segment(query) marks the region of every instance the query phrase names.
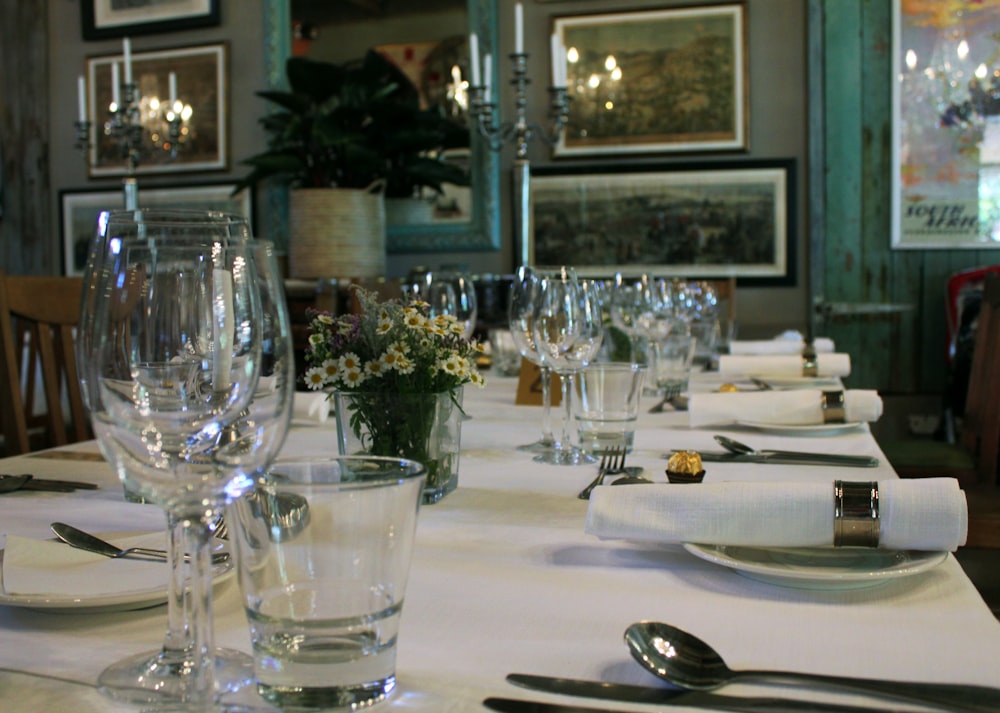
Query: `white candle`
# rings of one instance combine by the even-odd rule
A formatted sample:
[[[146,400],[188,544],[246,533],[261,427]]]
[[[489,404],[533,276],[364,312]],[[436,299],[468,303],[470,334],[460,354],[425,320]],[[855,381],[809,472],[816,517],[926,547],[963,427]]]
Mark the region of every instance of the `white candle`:
[[[231,385],[231,375],[233,355],[233,340],[235,325],[232,273],[227,270],[216,268],[213,273],[213,390],[220,391],[228,389]]]
[[[120,81],[119,66],[117,62],[112,62],[111,69],[112,101],[116,109],[120,106]]]
[[[478,37],[476,33],[471,33],[469,37],[470,70],[471,74],[471,86],[476,87],[481,86]]]
[[[524,38],[523,15],[523,4],[519,2],[515,4],[515,53],[522,54],[524,53]]]
[[[170,72],[168,76],[170,109],[172,110],[174,105],[177,100],[177,78],[175,72]]]
[[[131,46],[130,39],[126,37],[123,40],[123,48],[124,78],[124,83],[129,84],[133,83]]]
[[[484,100],[486,103],[490,103],[492,99],[492,54],[488,53],[484,56]]]
[[[78,78],[78,118],[80,122],[86,121],[86,108],[85,85],[85,79],[81,74]]]
[[[565,54],[562,50],[562,46],[557,34],[550,35],[550,50],[552,66],[551,70],[552,86],[565,86],[560,81],[562,74],[562,66],[565,60]]]

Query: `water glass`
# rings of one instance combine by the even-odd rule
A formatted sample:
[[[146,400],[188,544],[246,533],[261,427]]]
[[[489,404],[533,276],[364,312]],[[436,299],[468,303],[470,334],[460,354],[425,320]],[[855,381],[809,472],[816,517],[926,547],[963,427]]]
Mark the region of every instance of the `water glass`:
[[[657,388],[661,391],[663,396],[667,397],[681,393],[687,389],[690,371],[694,360],[698,340],[690,334],[672,334],[654,342],[654,375]]]
[[[283,709],[314,708],[360,709],[385,699],[395,689],[396,646],[425,472],[423,464],[403,458],[355,457],[302,457],[276,460],[258,487],[231,507],[235,522],[231,524],[239,581],[250,630],[258,692],[266,700]]]
[[[634,444],[635,426],[638,417],[642,387],[647,367],[643,365],[631,363],[612,362],[592,364],[586,367],[579,373],[579,404],[576,410],[576,417],[581,449],[591,454],[602,454],[613,448],[624,447],[626,452],[631,452]]]
[[[488,336],[491,350],[492,368],[499,376],[515,376],[519,374],[522,360],[521,354],[510,330],[506,329],[489,329]]]

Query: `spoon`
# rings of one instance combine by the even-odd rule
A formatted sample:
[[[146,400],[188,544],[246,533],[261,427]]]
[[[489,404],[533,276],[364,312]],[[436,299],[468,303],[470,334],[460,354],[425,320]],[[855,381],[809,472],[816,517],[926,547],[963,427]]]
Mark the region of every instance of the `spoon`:
[[[712,437],[727,450],[735,455],[753,457],[770,460],[775,459],[784,460],[788,458],[803,460],[809,463],[820,463],[834,465],[874,467],[880,463],[877,458],[866,456],[839,454],[829,454],[812,452],[775,450],[759,450],[741,442],[719,434]]]
[[[623,636],[631,654],[643,667],[658,677],[680,687],[692,690],[711,690],[738,679],[753,679],[792,683],[806,681],[857,692],[940,706],[943,710],[984,712],[1000,710],[1000,689],[969,685],[906,682],[793,672],[730,669],[714,649],[699,638],[668,624],[650,621],[644,621],[630,625]]]

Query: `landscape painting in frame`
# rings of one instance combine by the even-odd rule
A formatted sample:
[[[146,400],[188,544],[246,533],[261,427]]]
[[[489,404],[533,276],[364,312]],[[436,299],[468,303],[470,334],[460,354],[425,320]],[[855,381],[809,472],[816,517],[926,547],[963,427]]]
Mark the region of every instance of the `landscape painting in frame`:
[[[893,106],[892,247],[902,249],[1000,248],[1000,0],[957,0],[930,2],[926,0],[894,0],[893,82]]]
[[[219,0],[80,0],[82,33],[85,40],[97,40],[135,35],[181,31],[195,28],[216,26],[220,24]]]
[[[137,107],[142,124],[142,140],[136,174],[171,173],[225,169],[228,165],[226,43],[144,52],[132,52],[133,77],[141,98]],[[124,175],[128,172],[125,156],[119,143],[105,128],[112,117],[109,110],[114,100],[112,88],[113,64],[118,63],[121,78],[123,54],[87,59],[88,117],[93,127],[89,172],[91,177]],[[186,119],[180,129],[180,141],[170,140],[165,113],[169,98],[171,73],[175,77],[176,97],[184,107]]]
[[[553,152],[559,156],[747,149],[748,105],[744,7],[742,3],[714,5],[554,18],[553,32],[566,50],[565,59],[565,74],[570,101],[568,122]]]
[[[564,264],[570,254],[580,276],[609,277],[616,273],[705,278],[734,277],[753,280],[755,284],[792,285],[795,279],[793,253],[794,201],[789,198],[796,185],[793,159],[755,161],[613,169],[604,166],[567,170],[556,167],[536,169],[531,175],[531,244],[522,247],[521,261],[531,264]]]

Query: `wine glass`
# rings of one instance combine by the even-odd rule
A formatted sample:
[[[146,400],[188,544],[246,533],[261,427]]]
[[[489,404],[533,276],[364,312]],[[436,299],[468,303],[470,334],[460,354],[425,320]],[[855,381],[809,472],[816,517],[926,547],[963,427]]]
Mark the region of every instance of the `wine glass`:
[[[174,244],[208,245],[249,242],[250,238],[249,224],[244,217],[213,211],[166,209],[104,211],[99,214],[83,275],[84,289],[80,321],[75,344],[82,397],[88,412],[101,400],[94,373],[95,332],[92,322],[96,314],[95,305],[100,296],[106,298],[110,285],[106,271],[113,261],[114,254],[108,248],[112,239],[122,248],[164,241]],[[168,582],[167,611],[167,631],[162,649],[151,653],[140,667],[141,675],[117,681],[109,675],[102,682],[102,691],[117,699],[137,703],[180,698],[185,686],[185,677],[190,669],[191,633],[184,618],[183,577],[169,577]],[[220,648],[215,650],[216,684],[220,691],[233,692],[251,684],[253,680],[252,659],[240,650]],[[167,549],[169,558],[182,551],[183,523],[167,514]],[[127,484],[124,489],[126,499],[140,502],[144,500]],[[185,573],[185,563],[168,560],[168,565],[173,572]],[[98,440],[108,462],[114,457],[104,442]],[[134,273],[128,278],[134,281],[138,276]]]
[[[237,443],[259,455],[259,463],[274,455],[287,427],[293,382],[288,325],[273,251],[267,243],[208,244],[163,240],[121,242],[110,239],[88,323],[93,351],[91,416],[96,436],[121,479],[143,496],[163,507],[183,533],[184,547],[172,539],[172,579],[182,581],[185,551],[189,553],[188,591],[175,590],[188,636],[182,661],[171,657],[169,636],[163,651],[137,654],[109,667],[99,676],[100,689],[112,697],[183,704],[193,710],[210,710],[219,692],[215,684],[216,649],[213,644],[211,542],[223,505],[254,485],[249,470],[221,462],[219,453]],[[147,685],[146,676],[160,677],[167,691]]]
[[[517,450],[543,453],[555,450],[556,444],[551,422],[551,368],[543,362],[536,346],[533,328],[540,279],[548,271],[523,264],[516,271],[509,296],[508,313],[509,329],[515,345],[522,357],[539,366],[540,372],[539,376],[542,393],[542,435],[536,442],[517,446]],[[572,275],[572,268],[566,268]]]
[[[542,362],[560,376],[564,411],[561,436],[553,450],[536,456],[535,461],[560,465],[571,465],[594,462],[594,458],[586,454],[572,443],[570,428],[573,416],[572,399],[575,374],[594,358],[600,348],[603,336],[603,327],[601,309],[597,286],[592,280],[578,280],[571,272],[565,271],[559,274],[543,276],[539,282],[534,315],[533,332],[536,346]]]

